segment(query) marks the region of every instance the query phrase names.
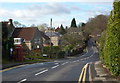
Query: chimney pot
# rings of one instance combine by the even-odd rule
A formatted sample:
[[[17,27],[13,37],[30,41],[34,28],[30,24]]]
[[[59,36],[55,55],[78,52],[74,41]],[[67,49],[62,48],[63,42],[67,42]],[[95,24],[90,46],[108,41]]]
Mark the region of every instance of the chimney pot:
[[[12,24],[12,19],[9,19],[10,24]]]

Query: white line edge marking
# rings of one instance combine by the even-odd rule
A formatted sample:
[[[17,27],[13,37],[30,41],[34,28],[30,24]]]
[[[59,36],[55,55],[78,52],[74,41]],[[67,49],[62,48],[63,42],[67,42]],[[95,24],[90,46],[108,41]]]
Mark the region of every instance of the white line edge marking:
[[[53,69],[59,66],[60,65],[55,65],[57,66],[53,66],[52,69]]]
[[[16,83],[20,83],[26,81],[28,79],[24,79],[19,82]]]
[[[47,69],[45,70],[44,70],[40,72],[35,74],[36,76],[45,72],[49,70]]]

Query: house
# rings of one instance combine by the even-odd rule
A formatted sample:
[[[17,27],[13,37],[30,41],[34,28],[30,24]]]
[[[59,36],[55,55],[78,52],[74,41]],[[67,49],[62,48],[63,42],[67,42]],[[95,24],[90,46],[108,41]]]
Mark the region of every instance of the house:
[[[12,36],[14,39],[14,44],[22,44],[19,42],[23,42],[24,43],[23,48],[29,50],[39,49],[42,50],[43,44],[42,34],[38,29],[37,27],[30,27],[22,28],[24,27],[20,28],[15,28],[14,32],[13,32]]]
[[[50,39],[45,33],[41,31],[42,36],[43,40],[43,46],[50,46],[51,44],[50,43]]]
[[[59,46],[61,42],[60,36],[61,38],[62,35],[60,33],[56,32],[53,30],[47,31],[49,30],[45,31],[45,33],[50,39],[53,46]]]

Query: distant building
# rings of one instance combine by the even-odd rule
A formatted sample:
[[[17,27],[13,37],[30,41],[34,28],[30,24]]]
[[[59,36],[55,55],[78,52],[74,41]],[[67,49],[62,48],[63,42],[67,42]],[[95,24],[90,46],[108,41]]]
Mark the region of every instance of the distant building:
[[[61,42],[60,36],[61,38],[62,35],[60,33],[56,32],[53,30],[48,30],[46,31],[45,32],[45,33],[50,39],[53,46],[59,46]]]
[[[43,40],[43,46],[50,46],[51,44],[50,43],[50,39],[45,33],[41,31],[42,36]]]

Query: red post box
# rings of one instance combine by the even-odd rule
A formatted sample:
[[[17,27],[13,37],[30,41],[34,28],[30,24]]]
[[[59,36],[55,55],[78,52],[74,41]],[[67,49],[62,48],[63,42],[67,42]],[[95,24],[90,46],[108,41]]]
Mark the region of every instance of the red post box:
[[[16,61],[23,61],[23,50],[22,45],[16,45],[15,48],[15,57],[14,57]]]

